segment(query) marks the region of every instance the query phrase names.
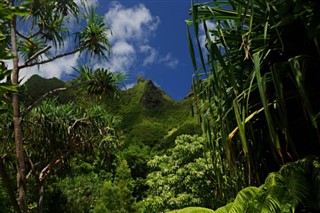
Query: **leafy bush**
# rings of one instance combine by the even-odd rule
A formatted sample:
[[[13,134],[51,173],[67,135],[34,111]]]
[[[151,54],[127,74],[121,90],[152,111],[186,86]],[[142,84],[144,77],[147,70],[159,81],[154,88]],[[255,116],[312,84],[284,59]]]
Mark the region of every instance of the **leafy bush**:
[[[201,127],[195,121],[191,120],[187,120],[177,128],[172,129],[164,138],[165,147],[172,147],[174,144],[175,139],[179,136],[183,134],[187,134],[191,135],[198,134],[202,134]]]
[[[100,189],[102,188],[104,180],[103,177],[99,177],[98,175],[93,173],[87,174],[82,174],[75,177],[68,177],[62,180],[60,183],[56,184],[57,187],[60,191],[63,197],[60,199],[66,201],[63,207],[65,212],[75,213],[80,212],[88,212],[93,209],[94,205],[100,197]]]
[[[172,209],[177,209],[189,206],[202,206],[211,208],[218,205],[219,200],[216,200],[214,194],[216,182],[214,179],[214,171],[212,171],[204,155],[203,145],[205,141],[203,137],[184,135],[180,135],[175,142],[175,147],[166,154],[162,156],[155,156],[154,159],[148,162],[149,167],[154,170],[147,177],[147,183],[150,188],[147,192],[148,196],[144,201],[146,206],[146,212],[160,212]]]
[[[109,180],[105,182],[102,188],[101,192],[101,196],[96,204],[93,212],[98,213],[133,213],[138,212],[138,207],[133,196],[132,197],[132,192],[134,185],[133,181],[131,177],[131,172],[126,161],[122,160],[117,167],[115,176],[113,181]]]
[[[127,147],[120,153],[121,157],[127,161],[128,165],[131,170],[131,175],[135,182],[135,186],[133,191],[133,195],[136,197],[137,201],[141,200],[144,192],[146,191],[148,187],[147,187],[145,179],[148,173],[149,173],[149,169],[147,166],[147,162],[151,159],[150,148],[149,146],[143,144],[142,142],[133,139],[129,141],[130,145]]]

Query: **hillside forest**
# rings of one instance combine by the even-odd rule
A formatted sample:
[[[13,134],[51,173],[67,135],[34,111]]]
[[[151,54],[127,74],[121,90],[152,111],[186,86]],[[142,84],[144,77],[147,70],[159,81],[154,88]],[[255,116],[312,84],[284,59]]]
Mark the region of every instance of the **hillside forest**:
[[[0,0],[0,212],[34,212],[157,213],[163,212],[192,213],[320,212],[320,2],[316,0],[218,0],[199,3],[191,0],[190,17],[186,22],[186,41],[194,70],[190,92],[183,100],[175,101],[151,80],[138,76],[135,85],[131,88],[123,90],[124,73],[116,73],[106,68],[92,68],[87,61],[108,60],[111,50],[108,28],[103,18],[84,0],[79,3],[72,0]],[[35,75],[24,82],[21,78],[21,70],[36,67],[75,54],[81,54],[86,60],[74,68],[75,78],[65,82],[56,78],[47,79]],[[65,26],[71,19],[81,23],[79,29],[70,29]],[[74,45],[64,45],[72,41]],[[30,30],[23,30],[26,25]]]

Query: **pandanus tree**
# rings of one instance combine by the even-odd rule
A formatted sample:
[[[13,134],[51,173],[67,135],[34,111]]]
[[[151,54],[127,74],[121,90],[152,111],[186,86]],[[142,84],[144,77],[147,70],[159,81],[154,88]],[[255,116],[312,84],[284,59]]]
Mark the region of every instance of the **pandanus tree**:
[[[114,146],[118,142],[111,122],[112,118],[107,113],[101,106],[81,107],[79,103],[72,102],[62,105],[53,100],[46,100],[32,110],[25,119],[23,125],[25,152],[25,157],[28,161],[28,177],[34,181],[34,187],[31,180],[31,188],[38,188],[38,212],[42,212],[45,186],[49,178],[51,173],[59,174],[59,172],[66,172],[69,164],[69,159],[76,155],[89,156],[97,153],[97,149],[106,154],[111,151],[101,145],[107,137],[116,137],[113,141]],[[113,134],[109,133],[113,130]]]
[[[12,105],[12,112],[13,122],[15,151],[17,168],[18,206],[17,212],[27,212],[26,193],[26,155],[24,147],[24,136],[22,130],[22,124],[23,116],[29,113],[31,109],[35,107],[36,103],[28,109],[26,113],[21,112],[22,108],[19,98],[19,86],[21,82],[20,70],[37,66],[40,70],[42,65],[48,63],[63,57],[77,53],[83,53],[87,56],[91,57],[96,56],[101,59],[106,59],[109,53],[110,45],[107,36],[107,27],[104,22],[103,18],[95,13],[93,8],[86,6],[85,1],[82,1],[83,8],[82,17],[78,5],[72,0],[65,1],[47,0],[49,1],[35,0],[30,0],[8,1],[1,1],[1,5],[7,8],[15,6],[28,8],[29,12],[27,16],[21,18],[18,13],[8,21],[2,23],[8,30],[6,44],[11,50],[13,58],[12,61],[12,68],[11,83],[18,89],[10,93],[10,101]],[[68,22],[74,20],[84,20],[84,27],[80,27],[71,33],[71,29],[66,27]],[[74,39],[74,44],[70,47],[64,45],[66,41],[70,42]]]
[[[261,184],[268,172],[277,170],[284,163],[312,154],[319,155],[320,145],[319,134],[320,90],[319,85],[320,51],[319,47],[320,35],[320,3],[315,0],[288,0],[284,1],[258,0],[230,0],[228,1],[214,1],[198,4],[193,3],[191,10],[192,19],[187,21],[190,53],[194,67],[194,105],[209,141],[207,148],[218,152],[212,151],[213,165],[221,176],[227,174],[231,176],[246,177],[244,183],[242,178],[235,179],[236,191],[239,187],[249,184]],[[230,165],[220,164],[227,159]],[[221,190],[225,187],[223,180],[220,185]],[[190,27],[193,27],[194,36],[192,36]]]
[[[11,110],[8,109],[8,105],[7,101],[8,97],[8,92],[16,91],[16,86],[6,81],[10,76],[12,70],[9,70],[4,60],[12,60],[13,56],[8,45],[8,36],[9,38],[7,27],[7,23],[15,16],[23,16],[28,14],[27,8],[23,7],[8,6],[5,1],[1,0],[0,3],[0,82],[1,80],[0,87],[0,108],[1,116]],[[6,155],[4,153],[4,147],[10,144],[6,144],[6,140],[2,140],[0,148],[0,172],[1,178],[4,188],[7,188],[9,197],[13,202],[12,205],[14,209],[19,210],[19,208],[16,202],[15,194],[11,188],[9,175],[6,169],[5,162]],[[0,129],[1,132],[6,131],[6,125],[2,125]]]

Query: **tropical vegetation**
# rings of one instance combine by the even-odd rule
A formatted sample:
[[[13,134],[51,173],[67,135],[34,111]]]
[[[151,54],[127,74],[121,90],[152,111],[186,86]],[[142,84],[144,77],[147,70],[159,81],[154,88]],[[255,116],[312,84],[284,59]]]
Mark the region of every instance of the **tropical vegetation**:
[[[142,212],[179,212],[183,213],[228,212],[320,212],[320,137],[319,126],[320,104],[319,72],[320,64],[320,3],[316,0],[218,0],[201,3],[193,3],[190,10],[191,18],[186,21],[189,48],[194,71],[192,90],[186,99],[175,101],[149,79],[138,76],[136,85],[129,89],[121,90],[124,75],[105,68],[91,68],[90,59],[108,60],[111,49],[108,37],[110,33],[103,19],[87,1],[59,0],[40,1],[34,0],[6,1],[1,0],[0,5],[0,180],[0,212],[113,212],[125,213]],[[22,84],[21,70],[34,67],[42,71],[42,65],[78,53],[82,63],[72,68],[76,76],[66,83],[56,78],[46,79],[35,75]],[[80,27],[70,28],[65,26],[71,22],[78,22]],[[30,26],[30,32],[23,31],[23,26]],[[12,69],[7,65],[12,61]],[[73,45],[65,45],[73,41]]]
[[[319,69],[319,29],[314,26],[319,26],[319,2],[310,0],[304,1],[295,0],[281,1],[257,0],[253,1],[235,0],[228,1],[215,1],[198,4],[194,3],[191,9],[192,19],[187,21],[190,53],[194,68],[194,106],[208,140],[207,149],[212,152],[211,158],[213,162],[214,170],[231,177],[235,175],[241,177],[236,182],[228,181],[229,184],[233,184],[236,193],[246,185],[260,185],[269,172],[277,171],[283,164],[302,158],[311,154],[319,155],[319,102],[315,100],[319,95],[319,88],[315,83],[319,77],[317,70]],[[227,185],[221,182],[220,189],[224,192]],[[282,204],[293,205],[290,201],[281,200]],[[274,210],[272,204],[266,208],[270,211]],[[236,196],[230,192],[225,198]],[[227,161],[228,165],[221,164],[220,161]]]

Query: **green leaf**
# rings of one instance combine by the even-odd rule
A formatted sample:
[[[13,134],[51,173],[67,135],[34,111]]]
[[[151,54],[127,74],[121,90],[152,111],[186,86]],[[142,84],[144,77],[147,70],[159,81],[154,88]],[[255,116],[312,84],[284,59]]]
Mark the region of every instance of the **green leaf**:
[[[191,36],[190,33],[190,31],[188,27],[187,28],[187,34],[189,49],[190,54],[194,70],[195,72],[197,69],[197,65],[195,55],[194,49]]]
[[[248,153],[248,146],[245,134],[245,121],[242,120],[241,117],[239,109],[239,104],[236,99],[233,102],[233,106],[237,123],[238,125],[240,136],[240,137],[242,144],[242,148],[244,152],[245,155],[249,154]]]
[[[270,112],[269,109],[269,105],[268,100],[266,96],[266,78],[261,76],[260,72],[260,53],[258,52],[253,55],[254,63],[254,70],[256,77],[259,91],[262,104],[264,108],[264,113],[266,118],[267,124],[272,142],[277,151],[281,158],[282,158],[281,148],[279,139],[277,134],[275,130],[275,126]]]

